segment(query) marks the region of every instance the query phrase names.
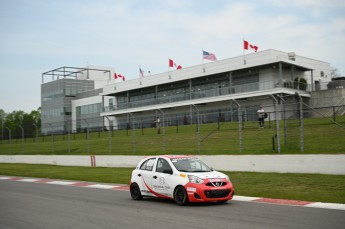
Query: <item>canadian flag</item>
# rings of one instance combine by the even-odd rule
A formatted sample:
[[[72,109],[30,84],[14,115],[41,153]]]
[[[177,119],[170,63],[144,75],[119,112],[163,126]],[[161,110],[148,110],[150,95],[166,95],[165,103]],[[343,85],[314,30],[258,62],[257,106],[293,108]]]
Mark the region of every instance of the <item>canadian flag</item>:
[[[169,59],[169,67],[175,67],[177,69],[182,69],[182,66],[177,64],[171,59]]]
[[[256,53],[258,51],[259,47],[255,45],[249,43],[248,41],[244,40],[243,39],[244,43],[244,50],[249,50],[249,48],[255,51]]]
[[[123,79],[121,80],[125,81],[125,76],[124,76],[120,74],[114,73],[114,79]]]

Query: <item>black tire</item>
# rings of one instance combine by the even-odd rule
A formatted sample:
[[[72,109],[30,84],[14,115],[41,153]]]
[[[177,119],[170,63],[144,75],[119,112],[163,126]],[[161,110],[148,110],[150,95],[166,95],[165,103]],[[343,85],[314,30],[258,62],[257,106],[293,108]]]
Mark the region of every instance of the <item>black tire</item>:
[[[179,186],[175,189],[174,194],[174,199],[177,204],[181,206],[187,205],[189,202],[187,193],[184,187],[180,186]]]
[[[144,197],[141,194],[140,188],[139,187],[137,183],[133,183],[130,187],[130,193],[133,200],[140,200]]]

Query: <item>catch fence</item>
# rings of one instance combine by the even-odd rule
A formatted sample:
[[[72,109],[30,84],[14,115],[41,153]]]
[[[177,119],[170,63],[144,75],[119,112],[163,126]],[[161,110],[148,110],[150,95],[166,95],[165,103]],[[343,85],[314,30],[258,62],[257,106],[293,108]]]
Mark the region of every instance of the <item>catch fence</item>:
[[[150,117],[138,117],[134,114],[130,114],[118,124],[114,125],[102,118],[102,126],[99,126],[100,118],[92,118],[85,120],[71,120],[71,122],[87,123],[86,127],[76,131],[56,132],[52,131],[45,135],[40,134],[38,129],[27,135],[23,126],[17,135],[12,135],[12,131],[4,127],[0,148],[0,154],[40,154],[65,155],[80,154],[91,155],[95,154],[114,155],[179,154],[260,154],[285,153],[290,154],[311,153],[345,153],[345,105],[332,106],[315,109],[306,104],[301,98],[297,98],[292,102],[287,103],[288,98],[278,97],[273,97],[272,104],[263,107],[267,114],[263,129],[258,122],[257,106],[241,106],[240,101],[235,101],[231,109],[219,111],[203,111],[197,104],[178,114],[167,114],[163,111],[160,112],[160,122],[158,126]],[[50,128],[61,125],[61,123],[49,123]]]

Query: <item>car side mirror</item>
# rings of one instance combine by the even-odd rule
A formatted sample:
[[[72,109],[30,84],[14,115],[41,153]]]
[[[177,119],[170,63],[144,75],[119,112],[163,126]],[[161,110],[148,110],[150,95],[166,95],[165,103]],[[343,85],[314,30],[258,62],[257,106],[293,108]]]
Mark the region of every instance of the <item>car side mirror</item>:
[[[173,174],[173,173],[172,169],[165,169],[164,168],[163,173],[168,174]]]

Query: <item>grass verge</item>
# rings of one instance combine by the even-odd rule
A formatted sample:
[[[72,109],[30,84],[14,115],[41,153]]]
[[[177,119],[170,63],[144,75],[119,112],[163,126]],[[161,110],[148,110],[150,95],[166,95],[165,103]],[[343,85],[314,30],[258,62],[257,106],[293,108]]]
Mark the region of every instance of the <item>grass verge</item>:
[[[345,175],[339,175],[302,174],[259,173],[247,172],[229,172],[224,172],[229,175],[234,185],[236,194],[238,195],[260,197],[287,199],[300,200],[316,202],[345,203]],[[90,167],[74,167],[47,165],[13,164],[8,164],[0,163],[0,175],[19,176],[58,179],[75,180],[108,183],[128,184],[130,180],[131,172],[134,168],[110,168],[98,167],[94,168]]]

